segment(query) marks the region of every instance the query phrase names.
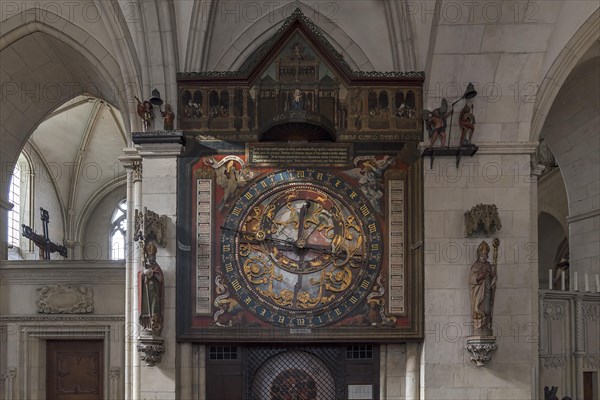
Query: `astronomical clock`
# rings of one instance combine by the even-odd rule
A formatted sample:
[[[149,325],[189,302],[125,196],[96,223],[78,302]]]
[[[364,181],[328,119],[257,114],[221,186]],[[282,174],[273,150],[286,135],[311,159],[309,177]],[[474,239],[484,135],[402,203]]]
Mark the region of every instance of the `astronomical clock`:
[[[178,339],[200,342],[274,342],[355,341],[367,338],[371,341],[400,341],[422,338],[422,280],[423,270],[422,227],[422,173],[416,145],[421,137],[422,74],[355,74],[301,16],[289,20],[255,57],[247,61],[239,72],[179,74],[179,126],[185,131],[185,151],[178,162],[177,281]]]

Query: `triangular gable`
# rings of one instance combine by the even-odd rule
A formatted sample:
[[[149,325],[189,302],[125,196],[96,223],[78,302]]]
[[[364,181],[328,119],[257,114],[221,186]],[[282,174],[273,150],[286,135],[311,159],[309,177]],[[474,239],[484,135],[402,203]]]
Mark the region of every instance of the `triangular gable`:
[[[424,77],[422,72],[375,72],[353,71],[340,53],[336,51],[316,25],[297,8],[275,34],[254,52],[238,71],[215,71],[178,74],[179,94],[179,126],[181,130],[207,133],[226,140],[269,140],[348,141],[362,140],[377,141],[420,141],[422,134],[422,88]]]
[[[258,48],[242,65],[238,71],[210,71],[178,73],[178,78],[182,80],[203,78],[223,80],[228,79],[239,81],[244,80],[251,84],[256,78],[260,76],[266,65],[275,60],[278,54],[292,36],[299,33],[304,36],[309,47],[339,78],[344,80],[348,83],[352,82],[356,84],[360,82],[368,81],[403,80],[404,85],[410,81],[420,82],[424,81],[424,73],[420,71],[353,71],[344,58],[327,39],[318,26],[309,18],[303,14],[300,8],[296,8],[294,12],[286,19],[276,33]]]

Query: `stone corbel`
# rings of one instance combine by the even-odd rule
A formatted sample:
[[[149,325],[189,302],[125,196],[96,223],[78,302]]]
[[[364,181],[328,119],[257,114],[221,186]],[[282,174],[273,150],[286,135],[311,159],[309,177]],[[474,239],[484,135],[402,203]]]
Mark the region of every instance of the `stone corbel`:
[[[467,343],[464,349],[471,355],[471,361],[475,363],[477,367],[483,367],[487,361],[490,361],[492,357],[491,353],[497,350],[498,346],[496,343],[496,336],[472,336],[467,339]]]
[[[138,339],[138,344],[137,346],[138,352],[142,353],[141,360],[145,362],[147,366],[154,366],[162,361],[162,355],[165,350],[164,342],[164,338],[160,337],[142,335]]]

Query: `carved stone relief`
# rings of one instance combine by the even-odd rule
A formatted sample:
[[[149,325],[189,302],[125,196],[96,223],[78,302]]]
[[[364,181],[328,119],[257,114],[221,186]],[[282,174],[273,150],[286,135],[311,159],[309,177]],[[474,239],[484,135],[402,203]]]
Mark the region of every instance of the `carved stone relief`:
[[[566,357],[564,356],[548,356],[543,358],[544,366],[547,369],[552,368],[554,369],[559,368],[563,368],[566,362]]]
[[[497,206],[493,204],[480,204],[473,207],[469,211],[465,212],[465,237],[487,236],[486,237],[491,235],[502,228],[502,224],[498,212]]]
[[[62,313],[69,314],[78,314],[93,313],[94,309],[93,300],[93,292],[92,288],[84,286],[66,285],[48,285],[38,289],[39,293],[39,297],[36,303],[37,313],[52,314]]]
[[[583,307],[583,316],[585,320],[589,320],[594,321],[600,320],[600,305],[596,304],[584,304]]]
[[[588,355],[584,356],[583,363],[585,368],[596,369],[600,368],[600,355],[596,354],[598,355]]]
[[[560,320],[564,319],[564,309],[562,304],[554,303],[545,303],[544,306],[543,315],[545,319]]]

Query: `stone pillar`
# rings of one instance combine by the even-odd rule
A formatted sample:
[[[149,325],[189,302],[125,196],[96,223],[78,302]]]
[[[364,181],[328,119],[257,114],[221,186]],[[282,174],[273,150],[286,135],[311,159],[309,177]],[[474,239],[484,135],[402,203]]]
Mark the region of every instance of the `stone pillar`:
[[[8,215],[9,211],[13,209],[13,204],[4,199],[0,198],[0,226],[5,228],[0,231],[0,259],[5,261],[8,257],[8,237],[7,233],[8,221]]]
[[[421,385],[423,398],[432,399],[501,398],[522,399],[531,398],[537,387],[535,376],[538,361],[538,348],[536,340],[530,340],[530,327],[538,325],[537,274],[537,201],[536,184],[530,178],[530,156],[536,148],[533,143],[478,143],[480,150],[472,157],[463,157],[457,169],[455,158],[436,157],[431,168],[428,159],[424,160],[425,276],[424,316],[425,320],[425,335],[423,346]],[[500,238],[500,243],[492,329],[497,339],[498,349],[484,367],[477,367],[465,350],[466,338],[471,335],[471,312],[468,274],[476,258],[476,249],[483,238],[464,238],[464,213],[479,203],[496,204],[503,228],[484,238],[491,247],[493,238]]]
[[[419,350],[420,344],[415,342],[408,342],[406,345],[406,369],[405,388],[406,394],[405,396],[406,400],[419,400],[419,384],[420,362],[420,352]]]
[[[119,158],[126,170],[127,176],[127,227],[126,250],[125,315],[125,372],[124,376],[125,384],[125,399],[129,400],[139,398],[139,360],[136,349],[136,335],[139,325],[136,315],[137,305],[136,285],[137,277],[137,260],[139,260],[139,250],[133,239],[135,223],[135,210],[141,210],[142,159],[135,148],[124,148],[124,155]]]
[[[164,248],[159,246],[155,259],[162,269],[164,276],[164,308],[162,334],[165,350],[160,361],[155,366],[139,365],[139,388],[132,398],[180,398],[177,392],[178,378],[177,348],[176,335],[176,294],[175,290],[176,278],[176,231],[175,227],[177,208],[177,158],[182,149],[183,137],[181,132],[174,131],[145,137],[141,135],[133,138],[138,147],[139,155],[143,158],[144,172],[142,179],[142,202],[144,207],[160,215],[166,215],[167,223],[166,244]],[[137,296],[137,279],[131,291],[131,296]],[[137,353],[135,357],[139,362],[141,354]],[[136,310],[136,317],[140,313]]]
[[[575,358],[575,392],[573,397],[576,399],[583,399],[583,360],[585,355],[584,336],[584,327],[583,304],[583,295],[577,295],[575,299],[575,350],[574,354]]]
[[[407,396],[404,392],[403,384],[406,378],[406,344],[389,344],[380,346],[380,400],[398,400]]]

